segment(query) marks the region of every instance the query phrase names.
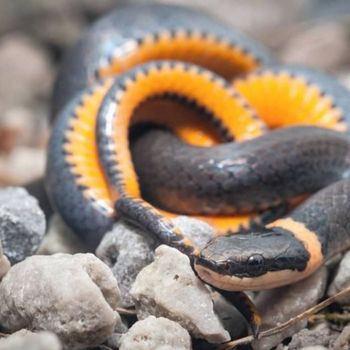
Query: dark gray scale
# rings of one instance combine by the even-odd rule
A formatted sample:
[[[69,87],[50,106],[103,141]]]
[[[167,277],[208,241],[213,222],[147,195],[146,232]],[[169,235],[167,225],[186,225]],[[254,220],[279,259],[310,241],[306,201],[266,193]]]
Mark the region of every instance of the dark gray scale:
[[[222,40],[249,53],[259,62],[263,65],[274,61],[268,51],[253,40],[240,33],[207,13],[186,7],[158,4],[137,4],[119,5],[116,9],[100,19],[86,32],[65,58],[57,78],[54,89],[52,107],[52,118],[55,118],[59,110],[65,106],[76,94],[97,79],[96,72],[102,62],[111,60],[116,49],[120,49],[124,53],[131,46],[138,45],[147,35],[151,34],[155,37],[165,31],[174,32],[181,30],[190,33],[194,31],[207,35],[213,35]],[[173,57],[163,57],[169,59]]]
[[[345,250],[350,247],[350,179],[346,179],[333,184],[320,191],[309,199],[306,203],[300,206],[288,216],[297,221],[304,223],[308,229],[317,234],[322,246],[322,252],[326,259],[331,257],[337,253]]]
[[[67,162],[66,157],[69,155],[64,148],[66,141],[66,134],[70,129],[70,121],[75,117],[74,112],[81,102],[83,97],[91,93],[91,88],[86,90],[73,99],[60,114],[55,123],[53,131],[48,148],[45,183],[50,202],[69,227],[76,233],[88,244],[92,247],[96,247],[105,232],[113,226],[114,218],[105,209],[105,207],[96,201],[89,200],[84,196],[83,191],[87,189],[77,184],[78,176],[72,173],[71,167]]]
[[[331,130],[307,126],[280,129],[250,141],[239,143],[229,143],[207,148],[191,146],[181,141],[170,132],[163,129],[154,129],[136,137],[132,147],[133,159],[145,199],[162,208],[188,214],[225,214],[240,213],[267,208],[302,194],[314,192],[342,178],[350,166],[350,141],[347,136]]]

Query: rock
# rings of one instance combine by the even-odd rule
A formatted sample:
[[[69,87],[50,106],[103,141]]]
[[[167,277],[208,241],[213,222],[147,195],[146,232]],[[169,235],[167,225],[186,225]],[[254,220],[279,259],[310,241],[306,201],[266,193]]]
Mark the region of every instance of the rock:
[[[46,162],[46,152],[44,149],[28,147],[16,147],[9,155],[0,155],[0,183],[4,183],[7,185],[21,186],[27,183],[38,179],[43,176]]]
[[[29,193],[31,195],[37,199],[40,207],[43,211],[47,220],[49,217],[51,217],[53,213],[53,209],[49,201],[45,187],[45,182],[44,178],[40,178],[25,185],[25,188]],[[50,222],[49,225],[50,227]]]
[[[122,336],[120,350],[147,350],[151,349],[164,350],[191,350],[191,339],[187,331],[177,323],[163,317],[157,318],[153,316],[150,316],[143,320],[136,322],[125,335]]]
[[[11,267],[11,265],[8,259],[3,253],[2,247],[0,242],[0,280],[2,279],[4,275],[8,272]]]
[[[133,227],[122,221],[118,221],[114,226],[110,232],[106,233],[96,251],[96,255],[109,266],[112,267],[112,271],[118,282],[122,297],[122,307],[129,307],[134,305],[133,301],[130,295],[130,289],[141,269],[150,263],[153,259],[156,243],[149,236],[143,235],[139,229]]]
[[[332,350],[348,350],[350,347],[350,325],[345,326],[340,334],[335,340],[333,343]]]
[[[327,350],[327,348],[324,348],[326,347],[315,345],[317,346],[309,346],[301,348],[300,350]]]
[[[346,27],[336,20],[335,22],[322,22],[317,25],[313,25],[297,34],[293,36],[281,53],[281,59],[286,63],[299,64],[311,66],[314,68],[323,69],[335,69],[345,63],[349,63],[348,52],[346,43],[348,35]]]
[[[185,216],[179,216],[171,220],[188,238],[192,240],[195,245],[200,249],[204,247],[208,242],[214,236],[215,232],[212,226],[200,220]]]
[[[212,297],[214,304],[214,311],[219,317],[224,327],[230,334],[231,339],[235,339],[243,336],[247,329],[247,324],[244,318],[240,312],[231,304],[227,301],[218,293],[213,293]]]
[[[288,286],[260,292],[255,301],[255,303],[264,321],[262,329],[269,329],[277,325],[286,321],[316,304],[317,302],[324,294],[327,278],[327,269],[323,267],[308,278]],[[254,350],[265,350],[270,349],[277,345],[284,339],[290,336],[306,326],[306,321],[302,321],[275,335],[258,340],[253,343]]]
[[[102,240],[96,251],[96,255],[109,266],[111,267],[120,288],[122,296],[122,303],[123,307],[130,307],[134,305],[133,299],[130,295],[130,290],[138,273],[153,260],[154,250],[158,243],[139,229],[128,224],[122,221],[120,221],[114,225],[111,231],[106,234]],[[187,237],[194,241],[197,246],[202,247],[211,239],[214,234],[213,228],[205,222],[183,216],[179,216],[172,220],[183,232]]]
[[[118,318],[115,329],[113,330],[113,334],[108,338],[106,342],[106,346],[112,349],[119,349],[121,345],[121,339],[123,335],[127,332],[129,328],[128,329],[127,321],[123,320],[119,314],[117,314]]]
[[[336,294],[340,291],[350,286],[350,251],[345,254],[340,263],[338,269],[332,282],[329,287],[327,292],[328,296],[333,296]],[[344,304],[349,304],[350,300],[350,296],[346,296],[338,300],[339,303]]]
[[[12,264],[21,261],[36,252],[45,234],[45,217],[38,205],[37,200],[31,196],[23,188],[19,188],[9,187],[11,188],[0,189],[0,239],[4,253]]]
[[[5,331],[12,332],[22,328],[53,331],[61,339],[64,349],[70,350],[99,345],[111,336],[118,320],[115,310],[120,300],[119,290],[115,279],[110,269],[92,254],[79,254],[75,255],[61,254],[56,254],[51,256],[33,256],[12,267],[3,279],[0,285],[0,324]]]
[[[27,330],[23,329],[5,338],[0,338],[0,349],[3,350],[61,350],[62,347],[58,338],[55,334],[48,332],[44,332],[33,333]]]
[[[8,34],[2,38],[0,45],[0,74],[2,81],[7,83],[0,86],[0,116],[11,107],[29,107],[35,104],[35,102],[43,98],[48,98],[53,79],[53,72],[46,53],[35,41],[25,35],[15,34]],[[23,60],[25,57],[25,65]]]
[[[154,262],[143,269],[138,275],[131,291],[131,295],[134,297],[138,318],[143,319],[150,315],[161,316],[166,317],[177,322],[191,333],[195,337],[202,338],[212,343],[219,343],[227,341],[230,339],[228,332],[224,329],[218,317],[213,310],[213,305],[209,290],[195,275],[190,265],[189,258],[176,249],[163,245],[156,249]]]
[[[88,249],[76,234],[75,235],[56,212],[50,219],[48,226],[48,230],[46,235],[43,240],[41,245],[38,251],[38,254],[45,255],[51,255],[57,253],[63,253],[72,254],[84,252],[88,252]]]
[[[294,335],[293,335],[292,339],[288,345],[288,350],[298,350],[302,348],[318,346],[322,347],[324,346],[328,348],[332,335],[331,331],[326,323],[322,323],[312,329],[303,329]]]

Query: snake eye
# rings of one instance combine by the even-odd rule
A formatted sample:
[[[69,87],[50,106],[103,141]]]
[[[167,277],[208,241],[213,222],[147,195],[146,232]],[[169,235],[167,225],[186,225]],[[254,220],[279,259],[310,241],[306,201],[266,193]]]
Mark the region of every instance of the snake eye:
[[[262,266],[264,262],[264,259],[262,255],[258,254],[253,254],[255,255],[251,255],[248,259],[247,262],[250,267],[254,267],[258,268]]]

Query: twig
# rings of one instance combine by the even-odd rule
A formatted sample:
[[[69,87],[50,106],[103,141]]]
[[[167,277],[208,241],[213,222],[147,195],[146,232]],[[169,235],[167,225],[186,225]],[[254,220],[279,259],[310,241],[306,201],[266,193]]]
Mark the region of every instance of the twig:
[[[324,314],[314,315],[309,318],[309,322],[316,322],[320,320],[326,320],[330,322],[349,322],[350,320],[350,314],[348,313],[326,313]]]
[[[126,315],[136,315],[136,310],[134,309],[129,309],[118,307],[117,306],[116,310],[119,314]]]
[[[284,330],[288,328],[294,324],[300,321],[309,317],[325,308],[347,294],[350,294],[350,287],[349,287],[339,292],[335,295],[308,309],[302,313],[279,325],[268,330],[264,331],[259,334],[258,339],[264,338],[279,333]],[[252,336],[248,336],[220,345],[216,350],[231,350],[240,345],[246,344],[250,343],[256,339]]]

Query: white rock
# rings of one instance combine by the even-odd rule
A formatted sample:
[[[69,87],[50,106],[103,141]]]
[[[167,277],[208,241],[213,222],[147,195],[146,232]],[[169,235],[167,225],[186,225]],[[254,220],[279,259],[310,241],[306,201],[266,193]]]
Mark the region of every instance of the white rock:
[[[12,267],[3,279],[0,285],[0,324],[5,331],[13,332],[22,328],[51,331],[58,335],[62,342],[65,349],[79,349],[89,346],[95,346],[100,344],[110,336],[115,328],[117,319],[115,310],[120,300],[119,291],[116,281],[110,269],[93,254],[80,254],[74,255],[60,254],[49,256],[33,256]]]
[[[131,295],[135,298],[135,305],[137,309],[138,318],[143,319],[150,315],[163,316],[176,321],[196,337],[205,339],[212,343],[219,343],[227,341],[230,339],[228,332],[224,329],[218,317],[213,310],[213,303],[208,289],[195,275],[190,265],[189,258],[176,249],[163,245],[156,249],[155,256],[155,261],[143,269],[138,275],[131,291]]]
[[[55,334],[48,332],[43,331],[37,333],[33,333],[27,330],[23,329],[5,338],[0,338],[0,349],[3,350],[61,350],[62,348],[61,344],[58,338]]]
[[[122,336],[120,350],[148,350],[152,349],[163,350],[191,350],[191,339],[188,332],[177,323],[163,317],[157,318],[153,316],[150,316],[143,320],[136,322],[125,335]]]
[[[322,268],[306,279],[285,287],[277,288],[271,290],[267,290],[260,293],[254,302],[261,314],[263,321],[263,329],[269,329],[277,325],[286,321],[316,304],[320,298],[324,295],[327,279],[327,272],[326,268]],[[292,335],[306,326],[307,321],[301,321],[275,335],[258,340],[253,343],[254,350],[267,350],[272,348],[279,344],[284,339]]]
[[[327,292],[328,296],[332,296],[336,294],[340,291],[350,286],[350,251],[345,254],[340,263],[334,279],[329,287]],[[343,304],[349,304],[350,300],[350,296],[346,296],[337,301]]]
[[[39,249],[38,254],[43,255],[51,255],[57,253],[64,253],[73,254],[81,252],[87,252],[88,248],[84,244],[72,231],[63,221],[57,213],[56,213],[51,216],[48,226],[48,231],[45,236]]]

